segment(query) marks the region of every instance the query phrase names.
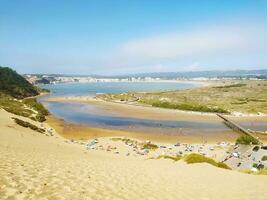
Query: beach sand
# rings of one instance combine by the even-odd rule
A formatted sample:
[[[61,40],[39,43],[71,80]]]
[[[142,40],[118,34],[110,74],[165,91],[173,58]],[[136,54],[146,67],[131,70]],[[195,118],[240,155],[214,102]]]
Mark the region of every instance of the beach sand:
[[[207,164],[201,164],[187,165],[183,161],[175,162],[163,159],[157,160],[150,159],[146,160],[141,157],[127,157],[121,154],[114,154],[103,151],[88,151],[82,145],[66,143],[64,138],[55,133],[54,136],[47,136],[23,127],[16,125],[11,118],[13,115],[0,109],[0,199],[95,199],[200,199],[210,199],[214,200],[225,199],[241,199],[245,200],[256,199],[266,199],[267,193],[267,176],[261,176],[244,174],[239,172],[217,168]],[[23,116],[18,118],[26,120]],[[50,127],[45,122],[44,126]],[[35,125],[41,125],[36,122]]]

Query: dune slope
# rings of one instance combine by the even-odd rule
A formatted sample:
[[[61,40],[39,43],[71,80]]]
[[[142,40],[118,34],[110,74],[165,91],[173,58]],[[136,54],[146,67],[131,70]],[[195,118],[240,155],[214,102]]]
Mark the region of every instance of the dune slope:
[[[141,157],[127,157],[124,155],[111,154],[107,152],[93,151],[87,151],[83,146],[76,144],[68,144],[60,136],[56,135],[49,137],[26,128],[21,127],[15,124],[11,118],[13,115],[1,109],[0,112],[0,199],[214,199],[265,199],[267,195],[267,177],[263,176],[249,175],[233,171],[216,168],[207,164],[188,165],[182,162],[173,162],[169,160],[145,160]]]

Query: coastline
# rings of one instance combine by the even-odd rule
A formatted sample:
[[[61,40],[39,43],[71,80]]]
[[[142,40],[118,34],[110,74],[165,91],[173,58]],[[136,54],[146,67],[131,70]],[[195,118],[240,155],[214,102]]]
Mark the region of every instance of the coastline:
[[[170,120],[200,122],[217,123],[223,123],[222,119],[217,116],[213,113],[201,113],[186,111],[175,110],[171,109],[157,108],[149,106],[136,105],[121,103],[103,101],[103,100],[92,97],[54,97],[46,99],[46,101],[65,102],[72,102],[93,104],[95,106],[106,114],[119,117],[129,117],[152,120]],[[103,128],[92,127],[89,125],[85,125],[69,123],[57,118],[54,116],[49,116],[48,123],[53,127],[64,137],[70,139],[90,139],[100,137],[111,137],[109,136],[128,137],[143,140],[150,140],[156,142],[160,142],[173,143],[178,142],[199,143],[203,142],[203,135],[197,134],[195,136],[183,134],[181,135],[155,134],[150,134],[139,132],[123,130],[125,131]],[[229,142],[234,143],[239,134],[230,134],[222,131],[218,136],[210,135],[204,137],[208,143]],[[242,117],[230,115],[227,117],[237,122],[249,121],[251,120],[261,122],[267,121],[267,116],[242,116]],[[257,134],[263,141],[267,141],[267,136],[265,135]]]
[[[158,134],[154,133],[152,134],[148,134],[143,132],[125,131],[110,129],[92,127],[88,125],[75,124],[66,122],[62,119],[60,119],[52,115],[47,117],[47,122],[50,126],[56,130],[59,135],[66,139],[84,140],[88,140],[103,137],[120,137],[137,139],[142,141],[146,141],[148,140],[154,142],[161,143],[174,144],[178,142],[188,143],[192,144],[196,144],[203,143],[203,137],[200,135],[175,135]],[[205,142],[209,144],[215,144],[219,142],[229,142],[233,144],[238,135],[230,137],[223,137],[223,132],[221,135],[208,138],[205,138]]]
[[[46,101],[57,102],[72,102],[93,104],[97,106],[101,106],[104,110],[108,111],[112,111],[112,114],[119,116],[126,117],[130,115],[134,117],[146,119],[161,119],[163,118],[167,120],[172,119],[180,120],[183,119],[190,120],[195,121],[193,120],[208,121],[221,121],[221,119],[217,117],[216,113],[211,113],[192,111],[188,111],[173,109],[154,107],[147,105],[140,104],[126,103],[111,101],[106,101],[95,97],[89,96],[70,96],[66,97],[50,97],[46,99]],[[227,117],[238,121],[251,120],[267,121],[267,114],[258,115],[260,114],[252,114],[238,113],[236,114],[227,114]],[[160,113],[160,117],[158,116]]]

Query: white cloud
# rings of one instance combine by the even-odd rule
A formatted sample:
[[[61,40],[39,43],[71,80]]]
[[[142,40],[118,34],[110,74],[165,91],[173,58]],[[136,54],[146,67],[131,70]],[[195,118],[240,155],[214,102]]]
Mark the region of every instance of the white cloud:
[[[213,59],[213,57],[221,58],[229,56],[236,56],[241,58],[243,54],[254,53],[259,51],[263,52],[267,50],[267,40],[265,36],[267,33],[267,28],[259,25],[251,24],[237,24],[235,25],[203,27],[186,31],[178,31],[171,33],[130,40],[120,44],[105,64],[121,67],[122,66],[132,67],[143,66],[160,66],[160,71],[164,70],[164,66],[177,66],[187,62],[188,70],[194,70],[199,68],[198,60],[209,59]],[[226,62],[221,64],[228,64]]]

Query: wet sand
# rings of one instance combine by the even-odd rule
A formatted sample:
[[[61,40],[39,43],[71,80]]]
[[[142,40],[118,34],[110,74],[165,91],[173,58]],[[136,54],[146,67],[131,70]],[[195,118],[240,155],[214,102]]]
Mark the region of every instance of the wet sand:
[[[205,142],[210,143],[216,143],[224,141],[233,143],[240,135],[231,131],[222,132],[219,134],[210,135],[200,134],[165,134],[166,130],[161,134],[150,132],[152,133],[144,132],[127,131],[113,130],[101,128],[90,127],[85,125],[75,124],[66,122],[62,119],[59,119],[54,116],[50,115],[48,118],[47,123],[52,127],[63,137],[67,139],[71,139],[86,140],[101,137],[128,137],[143,140],[149,140],[155,142],[173,143],[172,144],[179,142],[194,143],[201,143]]]

